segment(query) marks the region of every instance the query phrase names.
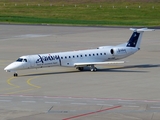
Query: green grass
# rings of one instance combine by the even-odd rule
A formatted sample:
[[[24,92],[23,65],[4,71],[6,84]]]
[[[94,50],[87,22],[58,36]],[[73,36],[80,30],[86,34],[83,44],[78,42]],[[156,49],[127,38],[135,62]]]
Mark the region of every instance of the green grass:
[[[62,0],[49,0],[51,1],[43,0],[26,1],[21,0],[21,2],[16,2],[16,0],[12,0],[4,1],[1,0],[0,5],[0,22],[3,23],[14,23],[37,24],[58,24],[81,25],[110,25],[115,26],[113,25],[120,26],[160,26],[160,3],[153,0],[152,2],[143,2],[143,0],[140,2],[130,2],[123,0],[123,2],[118,0],[115,2],[105,2],[102,0],[98,0],[101,2],[97,2],[97,0],[89,0],[86,2],[87,0],[71,0],[70,2],[66,2]],[[138,7],[141,6],[141,8]],[[75,6],[76,3],[76,8]]]

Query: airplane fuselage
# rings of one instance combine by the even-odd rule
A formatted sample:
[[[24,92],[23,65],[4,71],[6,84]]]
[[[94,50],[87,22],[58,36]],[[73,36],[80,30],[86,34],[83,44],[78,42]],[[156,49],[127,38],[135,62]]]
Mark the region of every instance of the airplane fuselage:
[[[9,68],[9,71],[14,71],[14,69],[19,70],[36,68],[40,68],[57,66],[72,67],[76,67],[75,63],[80,63],[78,62],[84,63],[89,62],[87,63],[94,62],[100,62],[111,61],[121,59],[126,57],[136,52],[139,49],[127,47],[105,46],[104,47],[100,47],[96,49],[83,50],[75,51],[64,52],[52,53],[43,54],[29,55],[23,56],[13,63],[15,67],[11,66],[13,68]]]
[[[124,61],[116,61],[114,60],[122,59],[129,56],[133,54],[139,50],[143,32],[146,31],[152,31],[155,29],[149,29],[145,28],[139,29],[135,29],[131,28],[130,30],[134,31],[133,32],[128,42],[115,46],[101,46],[96,49],[92,49],[75,51],[64,52],[52,53],[42,54],[30,55],[26,55],[21,57],[16,61],[10,64],[6,67],[4,69],[5,71],[10,72],[14,72],[14,76],[18,76],[17,72],[15,71],[19,70],[36,68],[40,68],[56,66],[73,67],[75,67],[81,71],[86,66],[90,67],[91,72],[92,71],[96,71],[98,69],[93,65],[101,64],[105,64],[124,63]]]

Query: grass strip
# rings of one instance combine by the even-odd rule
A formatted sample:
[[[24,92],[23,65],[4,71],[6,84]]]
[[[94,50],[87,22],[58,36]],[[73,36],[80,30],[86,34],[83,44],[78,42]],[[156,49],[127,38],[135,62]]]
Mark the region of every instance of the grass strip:
[[[62,0],[52,2],[52,0],[44,2],[45,1],[40,0],[41,2],[37,1],[39,0],[34,0],[34,2],[28,1],[28,2],[23,0],[20,2],[16,2],[17,0],[12,1],[8,0],[8,2],[4,1],[0,2],[1,7],[0,8],[0,22],[3,23],[11,23],[44,24],[53,24],[86,25],[110,25],[115,26],[113,25],[128,26],[160,26],[160,6],[159,2],[154,1],[147,3],[149,2],[129,2],[124,0],[124,2],[105,2],[102,0],[99,2],[96,1],[88,3],[83,0],[82,1],[82,3],[78,0],[77,1],[73,0],[70,2],[66,2]]]

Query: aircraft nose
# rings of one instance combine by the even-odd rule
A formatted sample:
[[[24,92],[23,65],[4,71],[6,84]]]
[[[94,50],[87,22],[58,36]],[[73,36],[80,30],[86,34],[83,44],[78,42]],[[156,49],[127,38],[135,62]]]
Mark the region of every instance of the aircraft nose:
[[[6,67],[3,69],[7,72],[9,72],[15,68],[15,64],[13,63],[10,64]]]
[[[18,63],[14,62],[8,65],[8,66],[3,69],[7,72],[9,72],[14,71],[22,68],[22,65],[20,64],[16,64]]]

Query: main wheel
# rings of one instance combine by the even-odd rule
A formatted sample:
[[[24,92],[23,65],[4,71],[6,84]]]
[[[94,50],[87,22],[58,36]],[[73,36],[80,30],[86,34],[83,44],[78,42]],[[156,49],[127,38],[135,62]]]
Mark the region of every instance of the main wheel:
[[[84,69],[84,67],[79,67],[77,68],[79,71],[83,71]]]
[[[93,72],[97,71],[97,68],[95,67],[90,69],[92,73]]]
[[[93,70],[95,69],[91,69],[91,72],[95,71]]]
[[[94,71],[97,71],[97,68],[95,66]]]

